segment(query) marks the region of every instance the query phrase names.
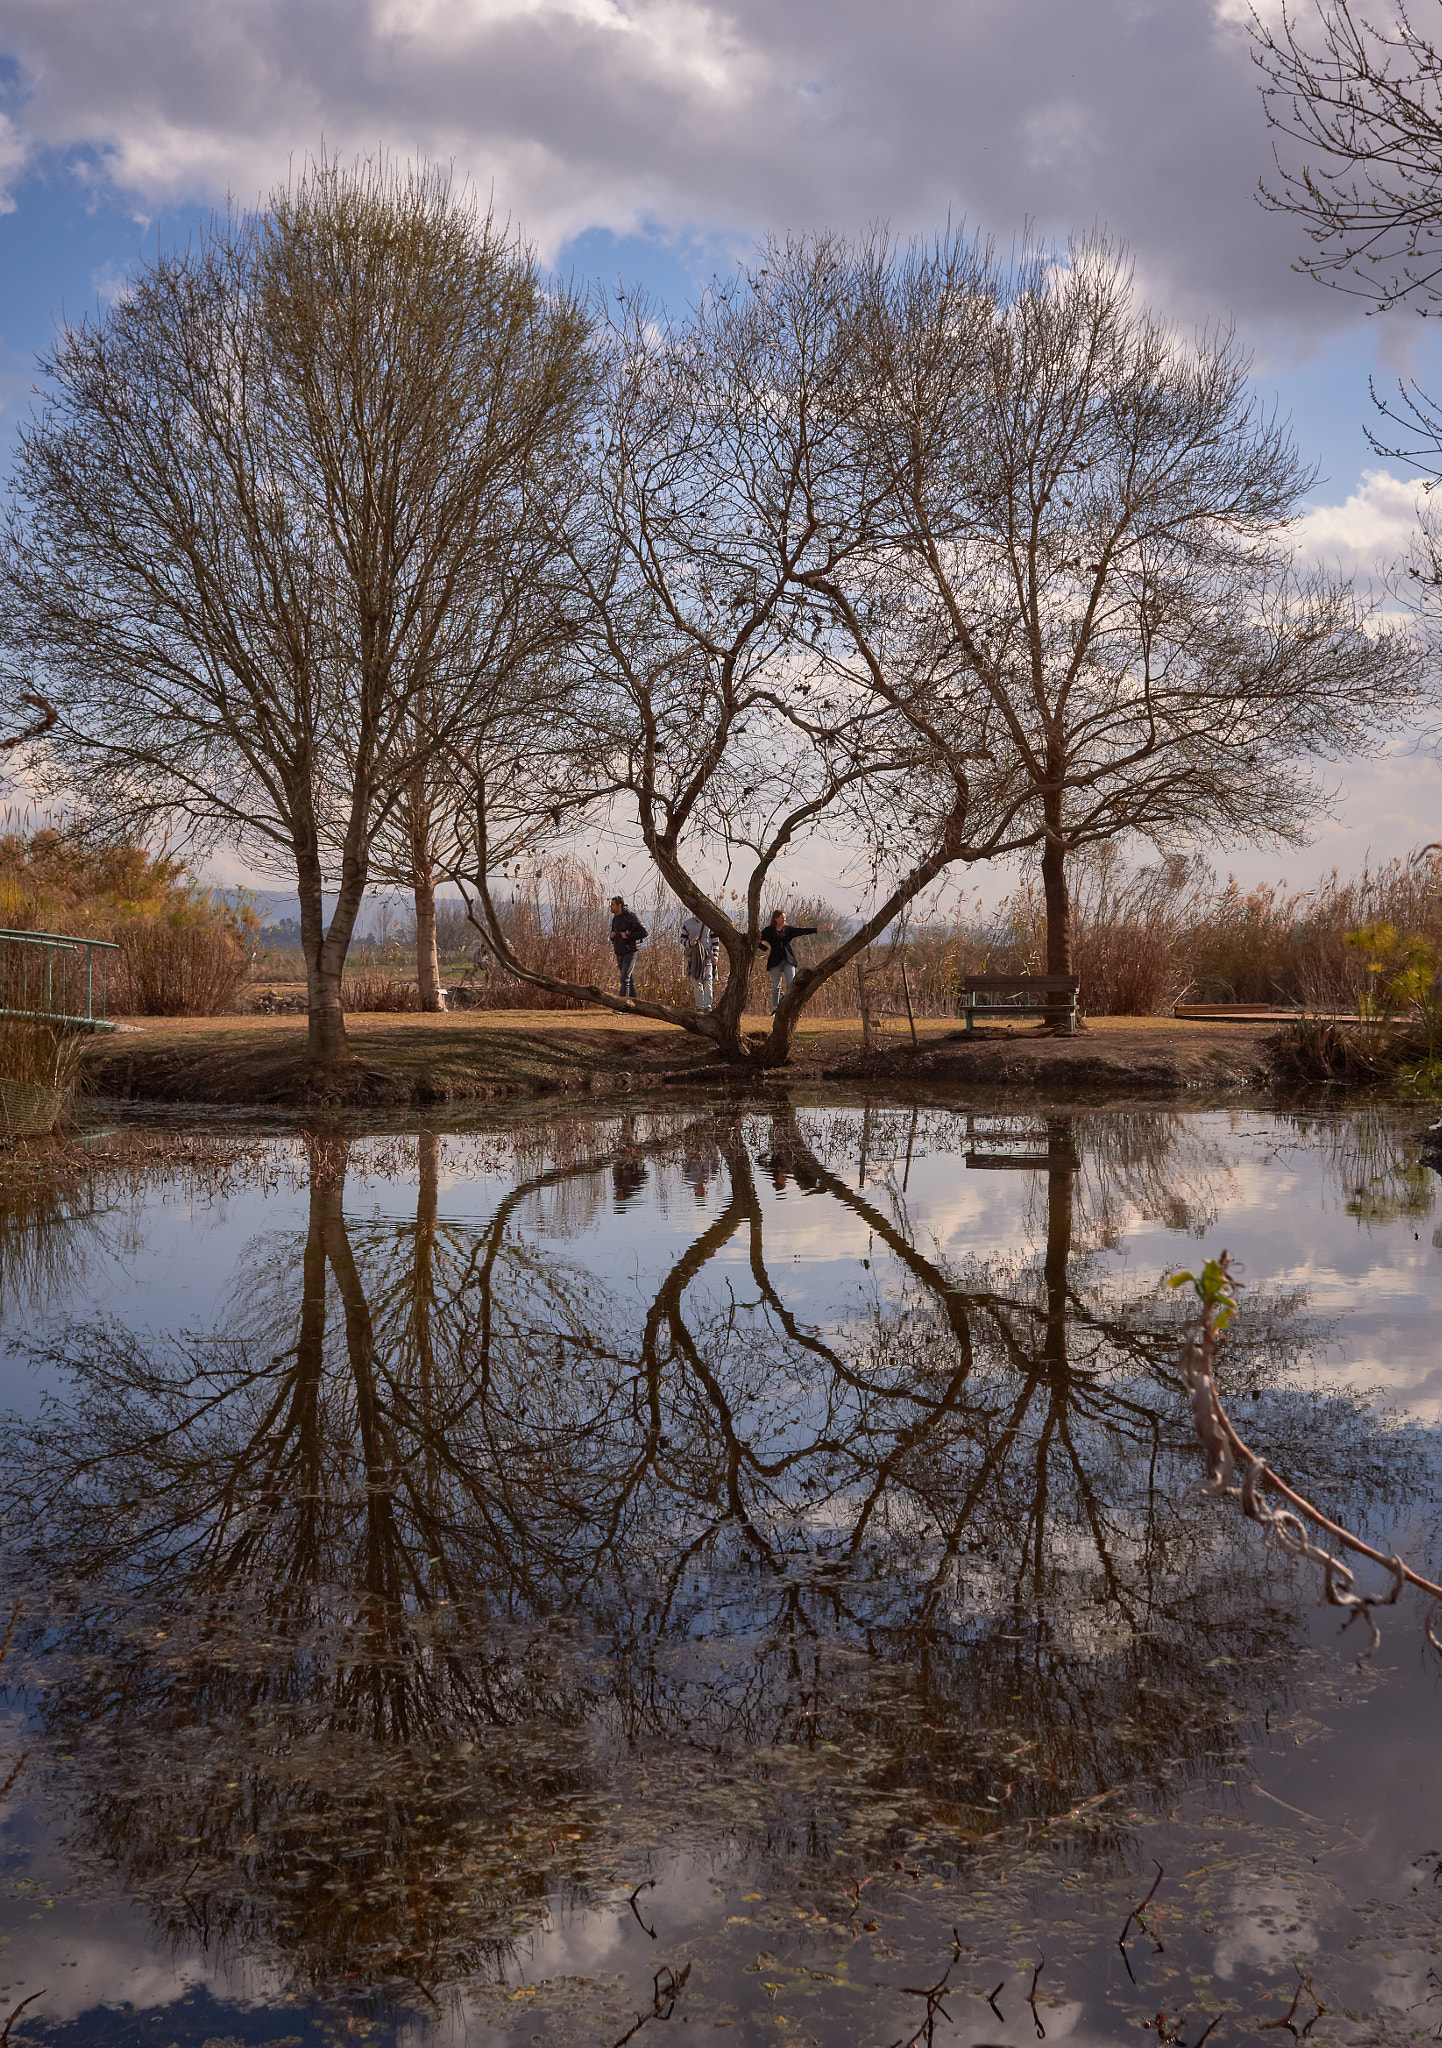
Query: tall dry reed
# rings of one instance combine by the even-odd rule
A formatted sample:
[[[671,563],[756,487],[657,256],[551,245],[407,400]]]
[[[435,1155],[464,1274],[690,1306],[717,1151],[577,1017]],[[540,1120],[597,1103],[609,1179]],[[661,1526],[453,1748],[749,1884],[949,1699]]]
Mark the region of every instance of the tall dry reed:
[[[74,1094],[82,1050],[81,1036],[62,1027],[38,1021],[0,1020],[0,1143],[51,1132],[63,1121]]]

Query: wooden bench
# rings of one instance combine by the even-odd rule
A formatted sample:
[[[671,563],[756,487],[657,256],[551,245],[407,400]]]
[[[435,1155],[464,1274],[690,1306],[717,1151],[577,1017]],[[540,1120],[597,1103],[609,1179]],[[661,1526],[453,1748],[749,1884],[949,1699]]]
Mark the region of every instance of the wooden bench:
[[[977,1018],[1008,1021],[1016,1017],[1035,1017],[1054,1023],[1069,1034],[1077,1030],[1079,976],[1041,975],[980,975],[965,977],[959,984],[958,1014],[964,1016],[966,1033],[972,1033]],[[978,996],[991,999],[978,1003]]]

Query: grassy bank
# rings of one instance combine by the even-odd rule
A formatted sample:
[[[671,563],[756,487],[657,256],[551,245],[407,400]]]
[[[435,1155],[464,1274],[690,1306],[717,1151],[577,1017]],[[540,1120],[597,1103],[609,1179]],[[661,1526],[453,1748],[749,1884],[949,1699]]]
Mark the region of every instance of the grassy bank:
[[[352,1020],[352,1065],[334,1086],[317,1092],[307,1079],[305,1023],[288,1017],[158,1020],[86,1048],[85,1083],[97,1095],[144,1101],[301,1109],[323,1103],[364,1107],[424,1106],[567,1093],[599,1094],[678,1085],[763,1089],[826,1079],[985,1089],[1065,1086],[1090,1092],[1182,1094],[1202,1088],[1235,1092],[1262,1084],[1266,1043],[1275,1025],[1188,1025],[1173,1019],[1100,1019],[1079,1039],[1051,1038],[1031,1026],[993,1027],[966,1038],[950,1019],[919,1021],[917,1047],[904,1027],[881,1031],[867,1050],[858,1019],[813,1019],[799,1030],[792,1062],[782,1073],[750,1074],[718,1065],[707,1047],[684,1032],[629,1018],[573,1024],[547,1012],[498,1012],[480,1015],[388,1015]]]

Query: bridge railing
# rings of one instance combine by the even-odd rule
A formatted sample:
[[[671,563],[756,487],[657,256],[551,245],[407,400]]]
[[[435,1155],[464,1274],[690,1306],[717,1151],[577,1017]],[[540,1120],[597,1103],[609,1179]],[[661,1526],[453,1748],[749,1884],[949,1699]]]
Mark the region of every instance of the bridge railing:
[[[116,1028],[108,1013],[108,954],[119,949],[115,943],[51,933],[0,930],[0,1020],[49,1022],[80,1030],[112,1031]]]

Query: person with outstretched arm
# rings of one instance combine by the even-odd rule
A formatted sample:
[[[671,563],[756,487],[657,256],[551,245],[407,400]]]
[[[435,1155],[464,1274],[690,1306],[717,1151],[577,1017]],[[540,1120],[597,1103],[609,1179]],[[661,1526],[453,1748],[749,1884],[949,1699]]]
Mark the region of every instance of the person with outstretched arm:
[[[633,978],[633,968],[638,946],[648,937],[647,929],[627,905],[623,896],[617,895],[611,899],[610,941],[615,953],[619,978],[620,997],[633,999],[637,996]]]
[[[771,980],[771,1007],[773,1015],[779,1007],[785,990],[789,990],[796,977],[798,966],[792,945],[794,939],[816,933],[819,928],[795,926],[787,923],[783,911],[777,909],[758,941],[758,945],[767,949],[767,965]]]

